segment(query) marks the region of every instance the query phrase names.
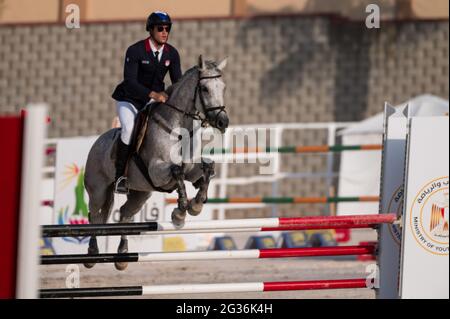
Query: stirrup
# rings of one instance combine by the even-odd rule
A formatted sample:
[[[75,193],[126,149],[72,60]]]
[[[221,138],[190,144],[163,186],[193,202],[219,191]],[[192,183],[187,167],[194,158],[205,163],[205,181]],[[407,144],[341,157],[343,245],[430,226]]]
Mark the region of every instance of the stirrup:
[[[128,195],[129,193],[129,191],[127,177],[123,176],[120,176],[115,183],[114,192],[120,194],[124,194]]]

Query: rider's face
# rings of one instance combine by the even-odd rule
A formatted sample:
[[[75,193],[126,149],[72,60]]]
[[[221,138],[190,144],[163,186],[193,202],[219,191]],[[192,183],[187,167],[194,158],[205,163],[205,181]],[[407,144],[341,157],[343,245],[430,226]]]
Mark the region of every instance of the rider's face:
[[[151,33],[152,37],[157,43],[161,44],[165,44],[168,40],[170,30],[170,26],[166,25],[157,25],[155,26],[154,26]]]

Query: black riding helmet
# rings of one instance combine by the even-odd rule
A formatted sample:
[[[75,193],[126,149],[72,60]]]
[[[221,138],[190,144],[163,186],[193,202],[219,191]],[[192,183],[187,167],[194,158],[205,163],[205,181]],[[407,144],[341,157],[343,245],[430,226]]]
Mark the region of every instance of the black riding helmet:
[[[172,24],[170,17],[167,13],[158,11],[151,13],[147,20],[146,27],[146,31],[150,31],[153,26],[158,25],[168,25],[170,28]]]

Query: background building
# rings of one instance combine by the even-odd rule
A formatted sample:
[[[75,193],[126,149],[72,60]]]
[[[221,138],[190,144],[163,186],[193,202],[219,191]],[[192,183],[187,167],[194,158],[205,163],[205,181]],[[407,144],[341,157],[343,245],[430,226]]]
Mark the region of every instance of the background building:
[[[361,19],[366,17],[365,9],[368,4],[376,3],[382,7],[382,14],[384,18],[404,18],[425,19],[448,18],[449,3],[445,0],[343,0],[336,1],[322,0],[218,0],[211,1],[205,0],[180,1],[174,0],[157,1],[153,0],[130,0],[126,2],[126,11],[123,0],[0,0],[0,23],[37,22],[52,22],[63,21],[65,17],[65,9],[68,4],[76,4],[80,6],[82,19],[86,21],[140,20],[145,13],[155,10],[164,10],[169,12],[176,18],[224,17],[251,16],[265,14],[301,13],[310,14],[334,14],[353,19]]]

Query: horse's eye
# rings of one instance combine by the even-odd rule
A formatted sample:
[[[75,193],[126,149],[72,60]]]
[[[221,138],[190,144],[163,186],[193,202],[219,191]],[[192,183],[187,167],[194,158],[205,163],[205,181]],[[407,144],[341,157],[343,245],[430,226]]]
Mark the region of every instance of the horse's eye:
[[[204,86],[201,88],[203,92],[207,93],[208,92],[208,88]]]

